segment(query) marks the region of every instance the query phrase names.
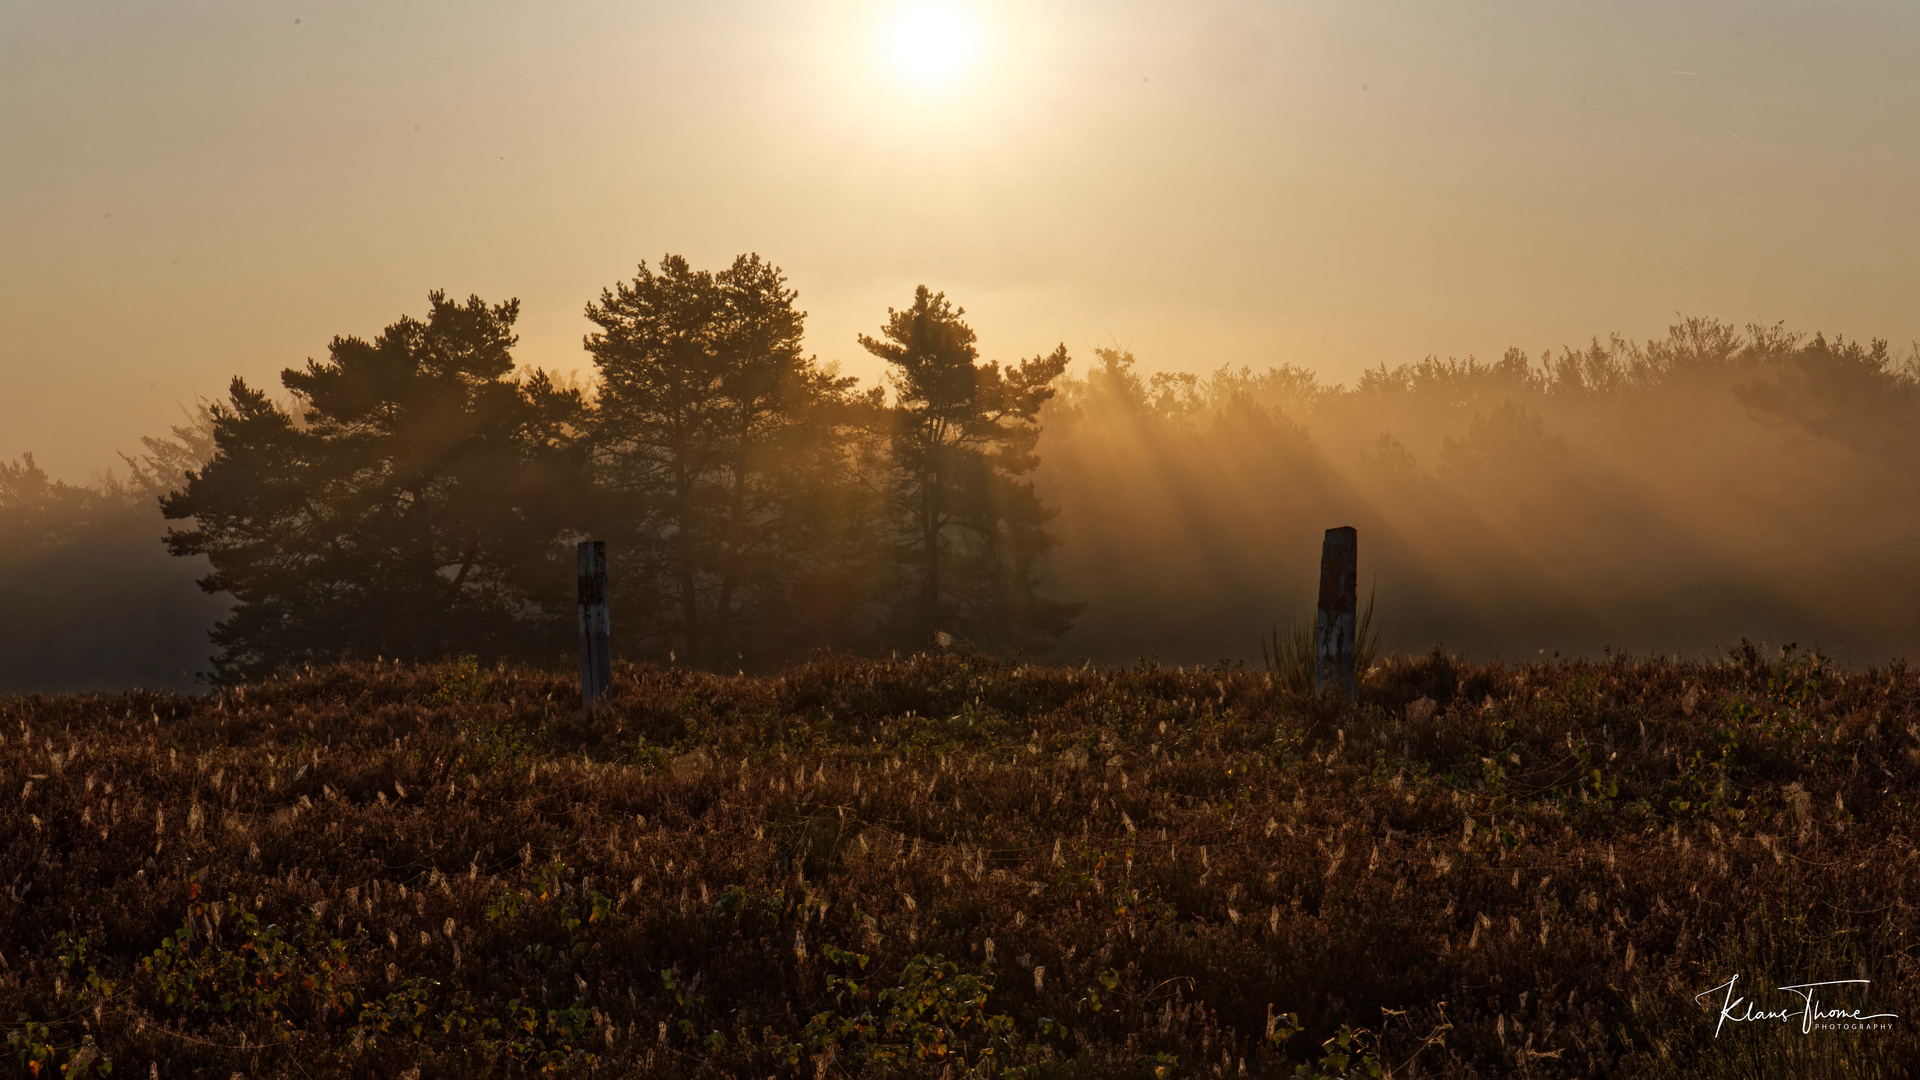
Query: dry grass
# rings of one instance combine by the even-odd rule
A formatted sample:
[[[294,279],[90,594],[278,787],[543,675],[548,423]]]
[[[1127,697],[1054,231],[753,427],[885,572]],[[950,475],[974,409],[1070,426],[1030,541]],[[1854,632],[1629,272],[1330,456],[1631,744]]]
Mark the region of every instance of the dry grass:
[[[1742,650],[1723,666],[1633,661],[1476,667],[1440,655],[1386,661],[1366,678],[1357,708],[1325,712],[1263,674],[1142,668],[1078,671],[936,655],[885,663],[827,658],[770,678],[622,669],[607,714],[580,718],[567,677],[462,666],[334,668],[199,699],[141,694],[0,700],[0,1008],[12,1052],[47,1076],[84,1074],[109,1058],[117,1075],[162,1077],[579,1075],[722,1076],[1295,1076],[1382,1065],[1395,1076],[1892,1075],[1920,1056],[1913,949],[1918,678],[1901,668],[1857,673]],[[1720,1037],[1693,996],[1738,972],[1743,986],[1867,976],[1875,1009],[1902,1014],[1892,1030],[1858,1035],[1745,1025]]]

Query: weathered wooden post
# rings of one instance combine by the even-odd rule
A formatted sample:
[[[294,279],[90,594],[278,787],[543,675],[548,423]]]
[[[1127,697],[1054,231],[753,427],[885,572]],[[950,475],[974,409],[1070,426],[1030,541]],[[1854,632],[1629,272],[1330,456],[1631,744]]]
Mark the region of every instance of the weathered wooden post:
[[[1357,622],[1357,531],[1352,526],[1327,529],[1324,540],[1314,638],[1315,659],[1314,690],[1316,698],[1353,701],[1356,686]]]
[[[583,706],[590,711],[600,703],[609,689],[611,680],[610,625],[608,606],[608,582],[605,543],[601,541],[581,541],[577,546],[580,647],[580,671]]]

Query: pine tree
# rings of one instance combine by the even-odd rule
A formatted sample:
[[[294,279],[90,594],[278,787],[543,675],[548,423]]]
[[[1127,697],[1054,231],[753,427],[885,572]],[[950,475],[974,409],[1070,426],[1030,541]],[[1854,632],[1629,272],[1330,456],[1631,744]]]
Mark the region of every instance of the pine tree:
[[[585,340],[602,379],[595,422],[595,453],[602,482],[613,495],[607,525],[634,616],[654,645],[698,666],[783,658],[809,646],[847,643],[864,597],[848,584],[858,576],[860,525],[874,516],[857,483],[859,436],[878,404],[852,393],[853,381],[819,365],[801,350],[805,316],[780,269],[754,255],[742,255],[720,273],[694,270],[683,257],[669,255],[588,305],[587,315],[600,329]]]
[[[213,632],[215,681],[248,681],[290,664],[372,656],[425,659],[466,652],[488,657],[553,655],[567,649],[572,596],[562,535],[585,489],[585,458],[577,430],[585,406],[578,391],[559,389],[543,372],[516,379],[511,352],[518,301],[490,306],[473,296],[462,305],[435,291],[426,321],[404,316],[373,341],[341,336],[331,341],[328,360],[282,372],[282,383],[302,406],[298,417],[240,379],[212,410],[214,457],[161,502],[164,515],[192,526],[169,530],[166,543],[174,555],[206,554],[213,568],[200,587],[233,595],[237,607]]]
[[[889,627],[893,640],[912,649],[929,647],[941,633],[1005,651],[1042,652],[1067,630],[1080,605],[1045,599],[1039,593],[1037,559],[1056,542],[1044,527],[1057,512],[1042,505],[1026,475],[1038,466],[1039,412],[1069,362],[1065,346],[1013,366],[979,362],[975,334],[945,297],[920,286],[909,309],[890,311],[879,338],[861,335],[861,346],[890,364],[894,392],[891,490],[899,590]]]
[[[0,461],[0,547],[10,558],[59,546],[86,529],[101,516],[109,501],[101,492],[51,479],[31,453],[25,453],[16,461]]]

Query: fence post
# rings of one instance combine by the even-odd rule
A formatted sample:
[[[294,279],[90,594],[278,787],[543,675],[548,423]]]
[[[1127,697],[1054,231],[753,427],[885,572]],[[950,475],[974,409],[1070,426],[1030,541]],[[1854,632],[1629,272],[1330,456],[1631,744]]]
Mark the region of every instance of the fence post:
[[[605,543],[601,541],[581,541],[577,545],[581,691],[584,708],[591,710],[602,702],[611,682],[610,625],[608,609],[608,582]]]
[[[1314,639],[1314,694],[1322,701],[1336,695],[1339,701],[1353,701],[1356,686],[1357,618],[1357,531],[1352,526],[1327,529],[1324,539]]]

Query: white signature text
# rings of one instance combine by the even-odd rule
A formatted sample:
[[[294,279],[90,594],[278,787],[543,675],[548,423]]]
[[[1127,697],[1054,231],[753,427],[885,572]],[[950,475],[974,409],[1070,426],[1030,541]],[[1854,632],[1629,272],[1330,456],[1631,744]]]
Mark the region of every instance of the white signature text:
[[[1724,983],[1696,996],[1696,1000],[1720,994],[1719,1013],[1715,1031],[1716,1039],[1727,1022],[1771,1021],[1784,1023],[1798,1020],[1803,1035],[1819,1028],[1857,1025],[1864,1022],[1898,1018],[1894,1013],[1865,1013],[1858,1009],[1826,1008],[1819,995],[1828,988],[1869,985],[1867,979],[1846,979],[1781,986],[1776,988],[1797,995],[1801,1000],[1801,1006],[1781,1009],[1765,1009],[1735,993],[1737,974]]]

